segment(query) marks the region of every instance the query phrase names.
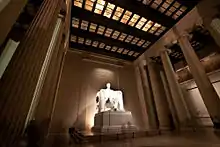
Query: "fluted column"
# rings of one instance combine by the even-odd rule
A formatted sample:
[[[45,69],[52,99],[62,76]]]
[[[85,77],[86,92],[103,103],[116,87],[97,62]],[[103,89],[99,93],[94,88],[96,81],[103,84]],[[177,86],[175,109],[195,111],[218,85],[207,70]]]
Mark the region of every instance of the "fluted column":
[[[170,117],[169,119],[170,112],[168,106],[168,104],[166,98],[165,92],[163,88],[163,84],[160,77],[158,68],[156,67],[156,63],[152,62],[154,61],[149,61],[148,64],[148,68],[151,85],[152,89],[153,97],[155,104],[158,118],[159,124],[159,128],[162,130],[169,130],[170,128]]]
[[[220,33],[216,27],[217,26],[219,26],[219,17],[218,17],[220,13],[219,9],[220,1],[216,0],[204,0],[200,2],[196,7],[197,12],[198,12],[201,19],[201,20],[198,21],[198,24],[202,24],[210,33],[213,38],[218,46],[220,47],[220,41],[219,43],[220,37]]]
[[[196,54],[194,50],[189,41],[188,36],[189,35],[185,34],[178,39],[180,47],[181,47],[182,51],[187,62],[190,70],[196,83],[202,97],[210,115],[214,125],[216,128],[220,129],[220,100],[218,95],[213,86],[206,73],[204,68]]]
[[[23,39],[19,45],[10,62],[0,82],[0,93],[1,97],[0,102],[0,116],[1,126],[0,139],[2,144],[6,144],[7,145],[14,142],[23,132],[24,126],[36,88],[41,70],[43,64],[48,50],[49,45],[58,15],[61,1],[57,0],[44,0],[40,8],[40,9]]]
[[[183,95],[179,84],[175,76],[175,73],[173,68],[169,57],[166,49],[164,49],[160,54],[164,69],[166,75],[170,90],[172,98],[176,111],[178,119],[181,128],[182,127],[187,127],[189,123],[190,115],[185,102],[184,100],[184,96]]]
[[[152,90],[149,79],[149,75],[144,66],[142,65],[143,66],[139,66],[140,73],[143,87],[144,95],[145,100],[148,114],[149,126],[151,130],[155,130],[158,129],[158,122],[156,110],[154,101],[153,99]]]
[[[210,26],[207,25],[206,29],[207,28],[214,39],[217,45],[220,47],[220,41],[219,43],[220,37],[220,19],[218,18],[214,18],[211,22]]]
[[[149,124],[148,113],[145,100],[144,91],[143,91],[144,89],[143,88],[141,76],[140,73],[141,75],[139,68],[139,66],[137,65],[135,65],[135,71],[136,79],[138,94],[140,104],[142,112],[143,121],[143,125],[144,129],[149,130]]]
[[[160,75],[164,88],[167,99],[167,100],[172,117],[171,127],[172,128],[170,129],[179,128],[179,124],[178,119],[176,112],[176,109],[174,105],[172,97],[169,86],[166,76],[164,72],[165,71],[160,71]]]
[[[55,95],[57,84],[58,76],[60,69],[61,62],[62,56],[64,52],[64,45],[63,30],[63,26],[61,23],[59,34],[56,34],[58,35],[53,37],[57,37],[57,42],[55,42],[55,46],[53,54],[49,65],[47,74],[45,80],[37,107],[36,113],[34,113],[35,119],[39,121],[42,121],[46,119],[50,119],[51,110],[52,108],[53,102]],[[59,18],[57,19],[61,19],[63,18]]]

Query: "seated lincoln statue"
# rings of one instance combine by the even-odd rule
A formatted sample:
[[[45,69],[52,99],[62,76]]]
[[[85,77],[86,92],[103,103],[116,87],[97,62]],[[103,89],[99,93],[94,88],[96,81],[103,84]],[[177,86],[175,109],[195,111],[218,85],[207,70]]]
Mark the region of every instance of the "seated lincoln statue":
[[[109,133],[118,133],[126,131],[131,131],[133,132],[137,130],[136,126],[133,123],[133,119],[132,115],[130,111],[126,111],[124,110],[123,99],[123,95],[122,91],[118,90],[112,90],[111,88],[111,84],[107,82],[105,90],[104,88],[98,91],[96,96],[96,100],[98,111],[99,112],[95,114],[94,119],[94,126],[92,127],[92,131],[96,132]]]
[[[118,91],[115,91],[110,88],[111,86],[111,84],[109,83],[106,84],[106,89],[101,89],[101,90],[97,92],[96,98],[97,108],[98,108],[98,112],[103,112],[111,110],[114,111],[124,111],[123,99],[123,95],[121,91],[117,90]]]

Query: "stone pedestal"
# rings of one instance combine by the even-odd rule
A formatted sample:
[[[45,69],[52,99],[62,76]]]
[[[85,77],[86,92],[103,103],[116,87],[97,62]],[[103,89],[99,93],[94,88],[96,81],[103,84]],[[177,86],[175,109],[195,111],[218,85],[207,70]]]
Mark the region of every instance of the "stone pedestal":
[[[94,120],[94,126],[92,129],[93,132],[108,133],[117,133],[128,132],[132,132],[137,131],[137,127],[133,124],[133,120],[131,112],[127,111],[126,112],[120,111],[107,111],[105,112],[101,112],[96,114]]]

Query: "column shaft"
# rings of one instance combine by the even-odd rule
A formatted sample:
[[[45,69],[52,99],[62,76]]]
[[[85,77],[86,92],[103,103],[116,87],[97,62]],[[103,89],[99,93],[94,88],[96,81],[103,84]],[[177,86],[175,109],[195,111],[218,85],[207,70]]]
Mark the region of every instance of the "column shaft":
[[[28,113],[33,96],[39,77],[42,65],[46,56],[47,51],[55,25],[56,20],[58,16],[61,1],[57,0],[44,0],[40,9],[23,39],[17,49],[13,56],[11,61],[8,66],[1,80],[0,85],[0,93],[1,97],[0,102],[0,116],[1,126],[3,129],[0,134],[0,140],[3,140],[2,144],[9,144],[14,142],[21,135],[24,128],[24,124]]]
[[[206,106],[208,110],[214,124],[214,126],[220,128],[220,100],[217,93],[216,92],[205,71],[205,70],[195,52],[188,39],[188,36],[184,35],[179,38],[179,43],[182,50],[185,58],[188,64],[190,70],[192,74],[200,92]]]
[[[166,98],[165,92],[163,88],[163,84],[160,77],[159,73],[159,69],[157,68],[156,63],[150,62],[149,61],[148,66],[149,76],[150,78],[153,95],[154,100],[156,108],[158,118],[159,122],[159,127],[161,130],[165,130],[170,129],[170,121],[169,114],[170,114],[167,101]]]
[[[149,125],[150,129],[154,130],[157,129],[158,129],[158,121],[156,111],[155,104],[153,100],[153,98],[152,91],[150,86],[151,86],[149,82],[149,76],[146,75],[148,74],[146,70],[143,66],[139,66],[139,68],[141,76],[143,88],[145,100],[148,114]]]
[[[167,100],[169,107],[172,117],[171,127],[172,129],[177,128],[179,128],[179,124],[177,114],[176,115],[176,110],[173,102],[171,93],[169,87],[167,79],[165,75],[164,71],[160,71],[160,74],[161,78],[164,88],[167,99]],[[175,124],[172,124],[173,123]],[[176,126],[173,126],[174,125]]]
[[[208,30],[212,36],[215,41],[215,42],[220,48],[220,41],[219,43],[220,35],[220,19],[219,18],[215,18],[215,20],[214,18],[209,26],[209,24],[205,24],[206,29],[208,29]]]
[[[165,72],[168,82],[170,89],[170,93],[171,91],[172,98],[175,108],[177,112],[178,120],[180,124],[181,127],[186,127],[188,125],[189,121],[190,115],[185,102],[184,99],[180,86],[175,76],[175,72],[174,71],[169,57],[167,51],[163,51],[161,54],[161,57]]]
[[[58,76],[60,68],[61,61],[64,50],[63,48],[64,46],[62,35],[63,35],[63,28],[61,25],[61,29],[59,33],[55,49],[51,59],[47,74],[42,90],[41,94],[37,108],[37,110],[35,114],[35,119],[39,121],[42,121],[46,119],[49,119],[50,117],[52,106],[53,100],[55,96],[55,93],[57,85]],[[61,19],[60,17],[59,19]]]
[[[138,95],[141,108],[143,117],[143,123],[144,123],[143,125],[144,129],[149,130],[149,125],[148,112],[146,106],[145,98],[144,93],[144,91],[142,83],[141,74],[138,66],[135,67],[135,72],[138,91]]]

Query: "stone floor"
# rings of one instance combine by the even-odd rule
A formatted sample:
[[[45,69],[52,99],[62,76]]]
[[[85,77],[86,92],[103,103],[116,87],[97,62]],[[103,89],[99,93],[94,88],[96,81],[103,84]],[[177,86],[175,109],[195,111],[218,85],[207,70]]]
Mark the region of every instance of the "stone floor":
[[[139,138],[124,140],[112,141],[95,143],[91,144],[87,144],[75,145],[76,144],[69,145],[63,142],[64,143],[56,143],[55,142],[56,146],[69,147],[73,147],[77,146],[82,147],[165,147],[214,147],[220,147],[220,137],[219,137],[211,131],[207,131],[202,130],[204,131],[191,132],[187,132],[179,134],[164,134],[156,136],[149,137]]]

